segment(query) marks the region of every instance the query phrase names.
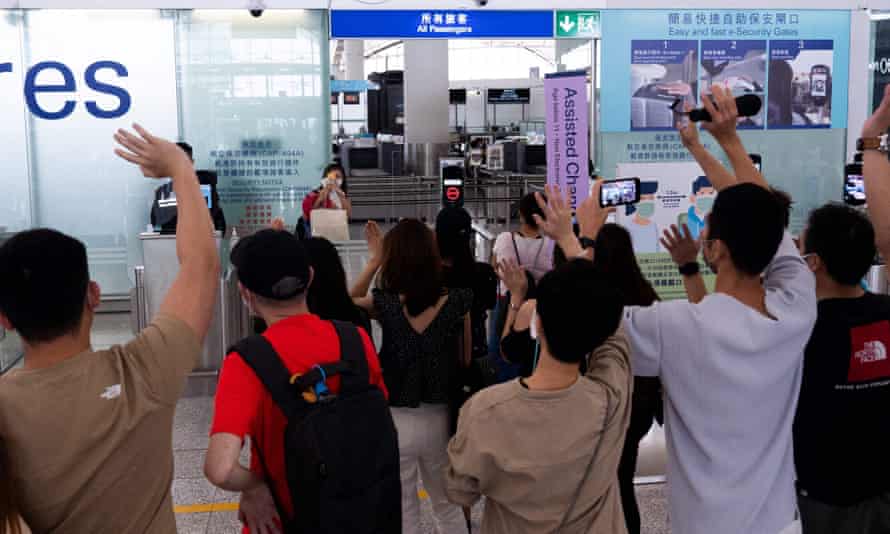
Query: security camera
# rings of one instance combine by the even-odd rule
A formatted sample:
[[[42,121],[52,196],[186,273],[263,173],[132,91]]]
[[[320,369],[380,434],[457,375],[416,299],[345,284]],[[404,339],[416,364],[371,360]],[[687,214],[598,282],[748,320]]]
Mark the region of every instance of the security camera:
[[[490,0],[476,0],[477,5],[480,7],[484,7],[488,5],[489,1]]]
[[[255,18],[260,18],[263,14],[265,8],[266,8],[264,0],[249,0],[248,5],[248,9],[251,16]]]

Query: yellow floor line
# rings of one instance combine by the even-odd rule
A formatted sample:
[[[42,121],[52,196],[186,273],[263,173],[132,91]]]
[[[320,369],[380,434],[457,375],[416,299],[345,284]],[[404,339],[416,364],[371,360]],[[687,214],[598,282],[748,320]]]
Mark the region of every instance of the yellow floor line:
[[[213,512],[218,512],[237,511],[239,507],[238,503],[234,502],[226,502],[222,503],[199,504],[187,505],[179,505],[174,507],[174,512],[177,514],[204,513]],[[429,498],[428,493],[423,489],[418,490],[418,496],[421,500],[425,500]]]
[[[204,504],[184,505],[174,506],[174,512],[178,514],[216,512],[237,511],[239,507],[238,503],[234,502],[228,503],[218,503]]]

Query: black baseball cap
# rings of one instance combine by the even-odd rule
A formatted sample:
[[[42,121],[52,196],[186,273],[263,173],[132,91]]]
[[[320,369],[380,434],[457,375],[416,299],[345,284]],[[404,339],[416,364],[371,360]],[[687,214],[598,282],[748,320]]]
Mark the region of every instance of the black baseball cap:
[[[310,263],[308,253],[297,237],[289,232],[270,229],[266,229],[240,240],[231,252],[230,258],[237,271],[238,278],[242,285],[257,295],[274,300],[289,300],[303,293],[308,287],[310,280]]]
[[[465,208],[450,206],[442,209],[439,213],[436,219],[436,234],[442,236],[454,236],[467,237],[471,234],[472,218]]]

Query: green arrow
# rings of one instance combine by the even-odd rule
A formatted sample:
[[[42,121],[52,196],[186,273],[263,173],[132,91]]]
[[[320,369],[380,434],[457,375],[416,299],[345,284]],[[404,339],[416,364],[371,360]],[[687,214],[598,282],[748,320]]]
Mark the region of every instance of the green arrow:
[[[575,26],[575,22],[572,21],[570,15],[565,15],[563,19],[559,24],[564,33],[570,33]]]

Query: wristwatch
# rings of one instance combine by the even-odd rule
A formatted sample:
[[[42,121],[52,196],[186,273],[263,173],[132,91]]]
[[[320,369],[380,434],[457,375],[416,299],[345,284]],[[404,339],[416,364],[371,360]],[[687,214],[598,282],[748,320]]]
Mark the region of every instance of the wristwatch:
[[[885,154],[890,153],[890,138],[888,138],[888,134],[884,134],[879,136],[862,138],[858,139],[856,148],[858,152],[863,152],[867,150],[876,150]]]
[[[700,271],[700,267],[698,261],[694,262],[690,262],[679,266],[679,271],[681,275],[685,277],[697,275]]]

